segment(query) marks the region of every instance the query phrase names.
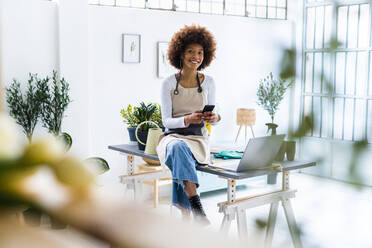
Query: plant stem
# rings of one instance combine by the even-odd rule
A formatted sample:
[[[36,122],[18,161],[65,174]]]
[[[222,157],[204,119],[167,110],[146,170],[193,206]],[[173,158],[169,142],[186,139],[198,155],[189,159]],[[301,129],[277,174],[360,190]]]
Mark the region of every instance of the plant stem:
[[[27,139],[28,139],[30,145],[32,142],[32,136],[33,134],[32,133],[28,133],[27,135]]]

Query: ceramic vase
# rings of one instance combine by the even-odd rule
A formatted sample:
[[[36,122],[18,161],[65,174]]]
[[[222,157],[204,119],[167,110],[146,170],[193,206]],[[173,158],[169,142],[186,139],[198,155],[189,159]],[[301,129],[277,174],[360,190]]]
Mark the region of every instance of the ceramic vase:
[[[286,156],[288,161],[293,161],[295,156],[296,150],[296,142],[294,141],[286,141]]]

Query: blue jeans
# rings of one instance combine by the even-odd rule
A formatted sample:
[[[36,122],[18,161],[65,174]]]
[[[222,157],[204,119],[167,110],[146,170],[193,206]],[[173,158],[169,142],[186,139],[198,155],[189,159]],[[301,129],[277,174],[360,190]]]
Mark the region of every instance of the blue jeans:
[[[199,186],[198,181],[196,170],[197,161],[194,158],[192,153],[190,149],[184,141],[180,140],[173,140],[167,145],[166,152],[166,159],[165,163],[168,167],[172,173],[173,182],[172,197],[172,204],[178,207],[186,209],[191,209],[190,203],[188,198],[184,191],[184,181],[189,181],[195,183],[197,188]]]

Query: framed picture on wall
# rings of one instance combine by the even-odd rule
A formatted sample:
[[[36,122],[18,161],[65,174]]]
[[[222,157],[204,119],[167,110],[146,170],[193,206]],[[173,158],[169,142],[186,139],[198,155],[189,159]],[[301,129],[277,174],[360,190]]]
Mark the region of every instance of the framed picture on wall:
[[[140,63],[141,53],[140,55],[141,45],[141,36],[138,34],[122,34],[122,62],[125,63]]]
[[[160,78],[164,78],[176,72],[178,70],[172,66],[170,64],[167,57],[167,53],[169,42],[158,42],[158,77]]]

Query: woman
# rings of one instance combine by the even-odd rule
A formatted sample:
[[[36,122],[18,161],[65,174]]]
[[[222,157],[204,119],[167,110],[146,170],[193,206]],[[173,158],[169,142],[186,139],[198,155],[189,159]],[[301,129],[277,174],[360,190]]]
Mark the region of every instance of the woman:
[[[205,122],[214,123],[220,121],[220,116],[212,112],[201,112],[205,105],[215,105],[215,85],[214,80],[209,76],[197,72],[210,65],[215,56],[216,45],[214,37],[206,28],[195,25],[190,26],[186,26],[174,34],[168,48],[168,58],[172,66],[180,70],[179,73],[170,76],[163,82],[161,94],[162,102],[162,117],[163,123],[167,130],[159,142],[157,149],[160,161],[164,164],[168,166],[172,173],[173,181],[172,204],[184,210],[192,210],[195,219],[204,224],[210,223],[206,216],[197,193],[196,189],[199,185],[195,167],[198,164],[209,164],[210,156],[208,140],[208,133],[205,127]]]

